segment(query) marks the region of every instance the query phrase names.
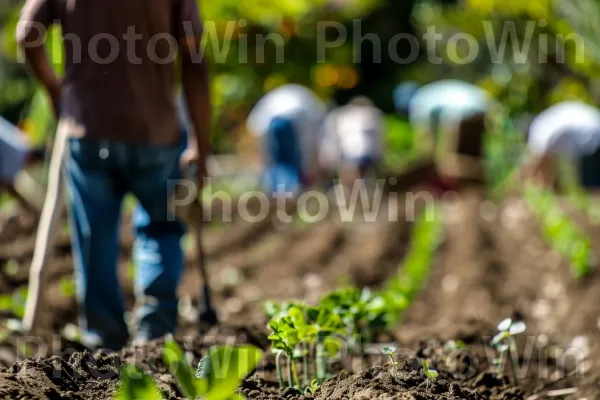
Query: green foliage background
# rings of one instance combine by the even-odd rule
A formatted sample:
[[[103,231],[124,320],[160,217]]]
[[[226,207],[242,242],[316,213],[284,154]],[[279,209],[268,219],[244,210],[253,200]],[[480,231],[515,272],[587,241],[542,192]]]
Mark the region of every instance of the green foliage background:
[[[423,83],[442,78],[460,78],[481,85],[498,99],[511,117],[536,112],[557,101],[575,98],[594,103],[599,97],[600,47],[597,43],[600,8],[597,0],[562,1],[558,0],[429,0],[220,0],[199,2],[202,17],[206,24],[206,45],[212,62],[213,90],[215,102],[215,128],[213,143],[218,150],[231,150],[244,134],[243,123],[249,109],[266,91],[286,82],[300,83],[311,87],[326,100],[342,104],[357,93],[369,96],[386,112],[393,112],[392,91],[397,82],[410,79]],[[45,96],[39,92],[19,61],[14,40],[14,31],[22,0],[5,0],[0,5],[0,115],[22,126],[39,141],[53,128]],[[343,45],[327,51],[326,63],[318,63],[319,22],[334,21],[341,23],[348,32],[348,38]],[[415,140],[405,125],[389,117],[390,146],[399,151],[413,149]],[[413,62],[395,63],[387,48],[395,34],[410,33],[420,40],[418,48],[411,47],[405,39],[391,47],[400,59],[406,59],[417,51]],[[445,38],[438,42],[435,51],[441,62],[432,62],[422,36],[431,25]],[[467,32],[477,40],[479,51],[471,63],[463,63],[469,49],[463,41],[448,41],[452,34]],[[506,53],[501,62],[494,62],[491,55],[513,23],[518,40],[506,40]],[[285,39],[283,49],[268,40],[262,60],[257,50],[257,38],[275,32]],[[53,59],[60,70],[60,35],[56,30],[50,40]],[[383,54],[380,61],[373,57],[374,44],[364,35],[375,33],[382,44]],[[513,52],[515,44],[522,47],[530,36],[531,49],[523,59]],[[247,62],[240,62],[240,52],[247,42]],[[328,29],[325,36],[329,41],[338,37],[334,29]],[[284,62],[277,62],[277,54],[283,50]],[[566,49],[564,55],[554,51],[557,46]],[[571,38],[576,33],[579,43]],[[488,33],[483,23],[491,27]],[[583,56],[577,51],[583,48]]]

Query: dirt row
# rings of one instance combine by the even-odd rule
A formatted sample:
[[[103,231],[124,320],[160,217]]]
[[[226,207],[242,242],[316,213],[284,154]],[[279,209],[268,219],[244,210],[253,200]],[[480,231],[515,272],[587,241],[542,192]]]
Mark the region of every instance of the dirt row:
[[[545,398],[549,391],[577,389],[572,399],[600,399],[598,368],[600,357],[599,339],[600,291],[596,290],[600,275],[597,271],[583,281],[574,281],[565,262],[542,241],[536,219],[521,199],[515,198],[500,202],[482,201],[478,193],[467,193],[462,198],[444,204],[445,232],[428,285],[404,315],[403,322],[393,334],[397,345],[407,350],[396,374],[388,367],[374,367],[361,373],[328,381],[314,397],[320,399],[501,399]],[[298,299],[314,303],[328,290],[351,283],[376,287],[393,274],[404,258],[410,241],[411,222],[401,217],[397,223],[382,215],[374,222],[343,223],[333,217],[316,224],[299,224],[286,227],[238,222],[211,226],[206,239],[208,257],[220,315],[225,325],[199,336],[194,321],[198,279],[191,259],[181,289],[182,297],[190,300],[189,312],[181,311],[181,342],[197,361],[209,345],[216,343],[248,342],[265,348],[268,344],[262,306],[264,300]],[[128,348],[118,355],[79,353],[65,354],[57,349],[77,348],[76,344],[64,340],[56,345],[55,358],[21,361],[0,372],[0,398],[41,398],[110,399],[118,383],[116,373],[120,362],[135,362],[152,372],[172,398],[178,397],[176,386],[161,362],[161,341]],[[518,339],[522,378],[517,389],[507,378],[497,378],[489,372],[488,344],[498,322],[507,317],[524,320],[528,331]],[[61,282],[72,273],[68,242],[64,242],[57,255],[47,296],[46,335],[58,332],[67,324],[76,322],[76,299],[61,294]],[[14,236],[16,244],[0,240],[0,259],[4,264],[15,256],[23,268],[18,274],[9,276],[2,272],[2,294],[26,283],[29,253],[25,244],[32,233],[24,227]],[[444,379],[430,384],[414,366],[416,357],[447,361],[442,345],[449,340],[462,340],[469,346],[469,356],[447,370],[441,362],[438,367]],[[243,392],[251,399],[300,399],[299,394],[274,388],[272,359],[268,357],[257,376],[244,383]],[[0,347],[0,358],[8,367],[20,353],[12,340]],[[127,237],[120,266],[124,287],[131,288]],[[600,229],[573,215],[591,236],[596,247],[600,250]],[[133,305],[132,292],[127,289],[128,301]]]

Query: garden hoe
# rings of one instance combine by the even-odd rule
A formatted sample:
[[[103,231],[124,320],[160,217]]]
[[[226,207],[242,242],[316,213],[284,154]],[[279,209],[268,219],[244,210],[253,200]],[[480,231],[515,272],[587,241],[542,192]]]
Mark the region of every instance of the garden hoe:
[[[39,310],[42,297],[42,291],[46,286],[47,268],[54,249],[58,227],[63,208],[63,194],[64,178],[62,172],[62,166],[66,149],[66,138],[63,133],[64,129],[59,128],[56,135],[50,162],[47,190],[41,214],[36,238],[33,258],[30,269],[28,293],[23,322],[23,327],[26,331],[31,333],[35,331],[39,322]]]
[[[195,247],[198,259],[199,267],[199,273],[203,284],[203,288],[199,298],[204,300],[204,309],[199,316],[199,323],[201,328],[214,326],[218,324],[218,318],[215,309],[213,308],[209,282],[210,282],[206,263],[206,258],[202,240],[203,205],[198,194],[190,205],[182,207],[180,206],[174,210],[176,215],[188,224],[193,231],[195,242]],[[198,164],[192,164],[185,173],[186,178],[193,182],[198,188],[197,176]],[[180,185],[176,188],[180,190],[185,186]],[[177,198],[186,197],[177,195]]]

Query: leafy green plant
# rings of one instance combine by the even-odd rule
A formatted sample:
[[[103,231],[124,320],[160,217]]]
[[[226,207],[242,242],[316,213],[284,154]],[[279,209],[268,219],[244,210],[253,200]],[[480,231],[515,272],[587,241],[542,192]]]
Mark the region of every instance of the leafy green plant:
[[[184,356],[183,352],[173,338],[168,338],[165,342],[163,353],[163,360],[168,367],[171,374],[175,377],[181,392],[186,398],[195,398],[206,392],[207,388],[207,382],[202,379],[196,379],[195,373],[188,363]]]
[[[570,263],[572,270],[572,275],[577,279],[583,278],[590,273],[595,262],[595,256],[590,238],[584,233],[579,228],[562,210],[559,200],[551,191],[532,185],[527,185],[524,192],[525,198],[532,208],[536,213],[541,225],[543,235],[548,242]]]
[[[200,398],[208,400],[228,400],[239,399],[235,392],[241,381],[256,368],[263,356],[263,352],[255,347],[250,345],[230,346],[216,346],[209,349],[208,354],[201,361],[196,371],[191,368],[186,360],[183,352],[174,339],[170,338],[166,340],[163,352],[164,360],[173,376],[174,376],[183,395],[187,398],[193,399]]]
[[[349,288],[336,290],[326,295],[321,301],[320,306],[330,310],[335,314],[339,315],[344,325],[344,329],[349,341],[349,347],[353,355],[357,352],[355,339],[360,338],[366,342],[371,342],[374,332],[389,327],[390,317],[406,307],[407,303],[402,295],[395,298],[392,293],[384,291],[376,292],[366,289],[361,290],[357,288]]]
[[[262,359],[264,353],[259,349],[250,345],[240,345],[236,346],[217,346],[210,349],[207,355],[200,361],[196,374],[196,378],[206,381],[207,392],[202,394],[206,400],[231,400],[240,399],[240,395],[234,394],[243,379],[251,373],[258,365]]]
[[[197,371],[193,370],[185,360],[183,352],[179,346],[172,338],[168,338],[163,349],[163,358],[168,367],[170,372],[175,378],[182,394],[189,399],[218,400],[237,400],[242,399],[235,392],[241,381],[256,368],[262,359],[263,353],[260,349],[250,345],[232,346],[217,346],[210,348],[207,355],[200,362]],[[163,398],[155,381],[144,373],[138,366],[128,365],[121,370],[121,382],[114,400],[159,400]]]
[[[429,391],[429,387],[432,382],[435,382],[439,375],[438,371],[434,369],[431,369],[427,360],[423,359],[422,362],[422,368],[423,372],[427,379],[427,391]]]
[[[341,345],[333,335],[344,332],[340,316],[331,308],[323,306],[315,307],[307,307],[297,304],[288,306],[284,305],[271,310],[278,310],[270,321],[269,326],[272,332],[268,337],[272,342],[272,348],[276,350],[277,356],[276,361],[278,378],[280,385],[284,386],[283,372],[281,366],[281,358],[285,355],[290,361],[289,365],[288,382],[289,386],[300,389],[309,385],[310,377],[310,356],[312,348],[316,346],[316,353],[313,364],[317,380],[322,383],[327,377],[327,370],[328,358],[336,355]],[[301,383],[299,379],[296,362],[302,360],[303,379]],[[286,313],[281,313],[283,309],[287,309]]]
[[[441,235],[443,225],[436,207],[432,217],[427,212],[423,212],[416,221],[410,255],[397,276],[393,278],[383,290],[375,291],[353,287],[335,290],[325,295],[316,307],[308,307],[300,303],[286,302],[282,303],[268,302],[264,305],[265,313],[270,317],[269,326],[271,332],[269,338],[276,353],[277,374],[280,385],[284,386],[283,369],[281,365],[282,357],[286,356],[290,361],[287,380],[289,386],[300,389],[309,387],[310,369],[309,361],[312,345],[316,346],[314,365],[318,382],[322,382],[328,377],[327,372],[328,359],[335,356],[339,351],[341,344],[336,335],[344,335],[351,354],[362,353],[362,343],[373,339],[375,332],[388,329],[399,320],[400,316],[423,286],[428,276]],[[302,360],[303,370],[302,383],[299,378],[296,364],[297,360]]]
[[[500,322],[497,328],[499,332],[496,334],[492,340],[492,345],[499,354],[496,364],[498,373],[502,372],[504,367],[503,362],[506,351],[510,357],[514,383],[518,385],[518,357],[515,336],[526,331],[526,323],[519,321],[514,321],[509,318]]]
[[[284,354],[291,360],[289,364],[290,370],[288,386],[300,388],[300,382],[294,360],[294,354],[296,347],[300,342],[299,336],[297,331],[290,316],[284,316],[277,319],[272,319],[269,323],[269,327],[272,332],[268,338],[271,342],[272,348],[277,350],[276,362],[278,379],[281,387],[284,386],[283,374],[281,366],[281,359]]]

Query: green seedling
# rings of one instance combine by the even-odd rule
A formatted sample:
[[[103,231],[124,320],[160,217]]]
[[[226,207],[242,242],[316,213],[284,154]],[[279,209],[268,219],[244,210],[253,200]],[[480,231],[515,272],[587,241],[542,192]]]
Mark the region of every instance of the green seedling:
[[[164,345],[163,352],[163,360],[168,367],[171,374],[175,377],[181,392],[186,398],[192,398],[194,399],[200,396],[200,394],[206,393],[207,387],[207,382],[201,379],[196,379],[194,371],[187,362],[187,361],[182,350],[173,338],[167,338]]]
[[[427,360],[422,360],[422,368],[423,372],[427,379],[427,392],[429,392],[429,387],[432,382],[435,382],[439,375],[438,371],[434,369],[431,369]]]
[[[142,369],[134,365],[126,365],[121,369],[120,378],[120,384],[116,394],[113,399],[116,400],[162,400],[163,398],[156,382],[149,376],[145,374]]]
[[[496,334],[492,340],[492,346],[499,354],[496,362],[497,372],[501,373],[504,367],[503,363],[504,357],[507,352],[511,360],[511,366],[515,385],[518,384],[518,358],[515,336],[524,333],[526,330],[526,324],[520,321],[516,322],[509,318],[500,322],[498,326],[498,334]]]
[[[272,343],[272,348],[279,351],[277,354],[277,372],[280,385],[283,386],[283,374],[280,367],[281,363],[281,356],[286,355],[290,362],[290,379],[287,380],[290,387],[300,388],[300,381],[298,376],[297,369],[294,359],[294,354],[296,347],[300,342],[298,331],[295,327],[291,317],[286,316],[276,319],[272,319],[269,323],[269,327],[272,332],[268,338]]]
[[[317,392],[321,385],[318,379],[313,379],[305,390],[305,394],[313,394],[313,395]]]
[[[266,307],[268,312],[276,317],[270,320],[269,327],[272,332],[268,339],[272,341],[272,348],[276,350],[277,358],[276,362],[277,366],[278,379],[282,387],[284,383],[283,372],[281,366],[281,359],[284,355],[288,357],[290,361],[288,377],[289,386],[299,389],[306,387],[310,384],[310,371],[314,368],[318,381],[322,382],[327,379],[327,371],[328,359],[335,356],[339,351],[342,343],[332,335],[343,333],[344,326],[339,315],[329,308],[324,306],[312,307],[297,304],[291,305],[285,304],[278,306],[269,303]],[[296,361],[302,360],[303,378],[301,382],[298,376]],[[316,346],[316,352],[312,367],[309,361],[311,349]]]
[[[308,307],[306,310],[307,321],[314,327],[316,334],[316,340],[308,344],[316,344],[316,354],[315,361],[316,377],[322,384],[328,377],[328,363],[329,359],[337,355],[341,347],[341,343],[334,335],[346,333],[342,317],[335,310],[324,305],[317,307]]]
[[[394,355],[396,351],[396,348],[389,346],[387,346],[382,349],[382,354],[387,355],[390,360],[390,362],[394,371],[394,374],[397,375],[398,371],[398,362],[394,359]]]
[[[201,360],[196,373],[196,378],[206,381],[207,392],[200,397],[207,400],[233,400],[241,398],[235,393],[241,382],[251,373],[256,369],[263,357],[263,352],[259,349],[250,345],[240,345],[236,346],[217,346],[210,349],[207,355]]]
[[[276,354],[277,373],[280,386],[284,387],[283,369],[281,365],[282,357],[286,356],[290,361],[287,380],[288,386],[300,389],[310,386],[309,382],[311,369],[308,360],[311,353],[312,345],[316,345],[315,366],[316,378],[320,384],[328,378],[328,359],[337,355],[342,344],[335,335],[345,335],[352,355],[362,354],[360,347],[364,341],[372,340],[376,332],[390,328],[396,322],[425,283],[443,232],[439,209],[434,209],[433,217],[425,210],[415,224],[412,246],[408,262],[404,264],[399,275],[391,280],[382,291],[374,291],[353,287],[333,291],[327,294],[315,308],[296,303],[265,303],[265,312],[270,319],[268,327],[271,331],[269,339]],[[299,379],[296,362],[302,359],[303,371],[303,381]]]
[[[240,399],[235,392],[242,380],[255,369],[262,359],[263,352],[253,346],[248,345],[238,346],[216,346],[209,349],[207,356],[202,359],[196,372],[190,367],[180,347],[172,338],[168,338],[163,349],[163,358],[168,367],[170,372],[175,378],[182,394],[188,399],[223,400]]]

